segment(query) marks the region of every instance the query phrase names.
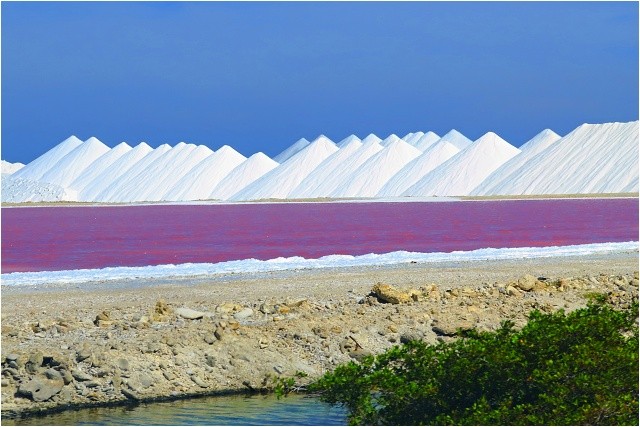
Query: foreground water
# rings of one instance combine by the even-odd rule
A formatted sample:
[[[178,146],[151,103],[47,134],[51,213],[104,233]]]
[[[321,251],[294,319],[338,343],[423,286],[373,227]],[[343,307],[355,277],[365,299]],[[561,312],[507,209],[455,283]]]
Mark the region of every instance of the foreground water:
[[[279,400],[271,396],[237,396],[211,397],[160,403],[146,404],[130,407],[102,408],[85,409],[20,420],[2,420],[3,425],[346,425],[346,415],[342,408],[326,404],[315,398],[293,395]]]

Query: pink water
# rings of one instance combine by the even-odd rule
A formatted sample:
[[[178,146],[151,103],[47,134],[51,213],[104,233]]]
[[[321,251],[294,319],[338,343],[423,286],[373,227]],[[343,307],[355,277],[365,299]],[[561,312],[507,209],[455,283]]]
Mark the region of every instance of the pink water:
[[[2,208],[2,273],[25,271],[48,271],[95,268],[190,263],[206,263],[253,258],[260,259],[294,256],[316,258],[331,254],[351,254],[384,253],[401,250],[420,252],[445,252],[486,248],[557,246],[592,243],[638,241],[638,199],[572,199],[561,200],[482,201],[421,203],[337,203],[139,206]]]

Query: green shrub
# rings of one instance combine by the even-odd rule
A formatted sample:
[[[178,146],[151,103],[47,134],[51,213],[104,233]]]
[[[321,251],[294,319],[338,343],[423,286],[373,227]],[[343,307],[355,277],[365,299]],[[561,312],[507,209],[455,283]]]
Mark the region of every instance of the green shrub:
[[[611,425],[638,425],[638,303],[634,303],[631,308],[619,311],[598,302],[566,315],[562,310],[554,314],[531,313],[527,325],[518,332],[506,321],[497,332],[485,333],[470,332],[464,339],[432,346],[414,341],[358,363],[351,362],[326,375],[311,386],[326,402],[344,404],[348,411],[350,424],[419,425],[447,424],[468,425],[581,425],[588,424]]]

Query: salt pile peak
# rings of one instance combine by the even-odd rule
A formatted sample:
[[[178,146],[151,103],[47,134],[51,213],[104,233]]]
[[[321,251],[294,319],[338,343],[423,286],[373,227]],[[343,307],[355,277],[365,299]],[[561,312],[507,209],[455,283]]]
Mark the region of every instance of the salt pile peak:
[[[521,168],[512,174],[509,181],[492,190],[494,194],[573,194],[627,192],[637,192],[639,176],[638,169],[638,121],[625,123],[583,124],[537,155]]]
[[[380,138],[376,135],[372,133],[371,133],[363,139],[362,140],[361,142],[365,145],[369,143],[375,142],[379,144],[382,142],[382,139]]]
[[[287,198],[290,192],[297,186],[326,158],[338,150],[337,146],[328,138],[322,135],[310,144],[283,163],[231,197],[230,200],[255,200],[275,198],[281,199]]]
[[[386,147],[401,140],[398,136],[394,134],[390,134],[390,135],[380,142],[380,144],[384,147]]]
[[[331,197],[373,197],[377,194],[387,181],[409,162],[420,155],[421,151],[402,140],[398,138],[398,141],[392,143],[374,155],[365,162],[344,180],[341,186],[336,189],[331,195]]]
[[[0,161],[1,165],[1,173],[4,174],[12,174],[16,172],[25,166],[24,164],[16,162],[17,163],[13,163],[3,160]]]
[[[108,168],[122,156],[132,149],[126,142],[122,142],[98,158],[92,163],[73,181],[69,185],[69,187],[76,190],[85,188],[88,183],[89,183]]]
[[[193,154],[197,147],[196,145],[180,142],[172,148],[164,153],[150,164],[135,177],[130,180],[128,184],[121,187],[119,191],[119,197],[128,202],[151,201],[156,201],[163,200],[163,196],[174,183],[176,178],[181,177],[189,170],[185,171],[181,169],[176,170],[175,167],[183,164],[187,160],[187,165],[192,166],[194,162],[198,162],[202,160],[207,156],[213,153],[211,149],[201,150],[199,154],[194,156]]]
[[[401,138],[411,145],[415,146],[415,144],[425,133],[420,131],[418,132],[405,134],[407,135]]]
[[[171,147],[167,144],[163,144],[154,149],[133,165],[119,177],[107,183],[107,186],[103,188],[95,198],[94,201],[105,202],[119,202],[123,196],[122,192],[124,188],[128,186],[128,183],[134,181],[137,176],[143,173],[148,166],[152,165],[155,160],[171,149]]]
[[[328,157],[321,163],[295,188],[289,194],[288,198],[307,198],[322,197],[326,194],[321,191],[321,186],[335,174],[337,170],[343,167],[343,163],[356,151],[363,145],[358,138],[345,145],[337,151]]]
[[[97,195],[101,192],[113,182],[118,179],[130,169],[139,161],[154,150],[147,144],[142,142],[121,156],[106,169],[87,182],[83,182],[82,188],[76,180],[77,188],[73,188],[78,191],[78,200],[88,202],[96,200]]]
[[[209,196],[209,199],[226,200],[279,165],[276,161],[270,158],[262,152],[258,152],[251,156],[231,171],[227,176],[222,179],[218,185],[214,188]]]
[[[463,150],[471,145],[473,142],[457,130],[453,129],[446,134],[440,139],[446,141],[447,141],[454,145],[454,146],[460,150]]]
[[[538,154],[546,149],[561,138],[558,134],[549,129],[544,129],[520,147],[521,152],[505,163],[497,169],[490,175],[477,187],[469,194],[474,195],[491,195],[505,182],[511,181],[511,175],[517,171],[534,158]]]
[[[521,151],[508,143],[493,132],[488,132],[468,147],[458,153],[426,175],[403,193],[402,196],[458,196],[467,195],[498,167],[519,153]]]
[[[344,160],[324,181],[318,182],[313,193],[321,197],[327,197],[334,193],[339,187],[343,186],[347,179],[352,174],[364,163],[374,155],[384,149],[379,143],[380,139],[376,137],[371,138],[367,137],[363,141],[360,147]]]
[[[284,162],[297,153],[312,143],[305,138],[301,138],[293,144],[274,157],[274,160],[279,163],[283,163]]]
[[[430,131],[425,133],[422,137],[415,141],[415,144],[411,144],[420,150],[424,152],[431,147],[442,138],[435,133]],[[453,144],[452,145],[460,150],[460,148]],[[447,140],[445,139],[442,141],[447,142]]]
[[[399,171],[385,184],[377,195],[380,197],[394,197],[399,196],[405,191],[437,167],[461,151],[447,140],[440,140],[415,159],[410,162]]]
[[[339,147],[337,148],[342,148],[350,144],[355,141],[360,142],[362,141],[356,136],[352,134],[342,140],[339,143],[335,144]]]
[[[203,200],[208,199],[213,189],[236,167],[246,160],[244,156],[228,145],[224,145],[196,165],[170,188],[163,197],[162,200],[176,201],[185,200]]]
[[[58,185],[62,187],[67,187],[92,163],[111,149],[95,137],[91,137],[71,151],[62,158],[48,171],[39,180]]]
[[[73,135],[72,135],[42,155],[26,165],[25,167],[15,173],[13,177],[35,180],[39,180],[46,173],[60,160],[70,152],[84,142]]]

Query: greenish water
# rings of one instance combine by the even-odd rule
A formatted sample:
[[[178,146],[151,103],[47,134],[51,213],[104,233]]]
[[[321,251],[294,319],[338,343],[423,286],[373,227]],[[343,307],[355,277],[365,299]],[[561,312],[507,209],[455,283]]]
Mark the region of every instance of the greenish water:
[[[259,396],[239,396],[209,397],[170,402],[143,404],[131,407],[96,408],[65,412],[41,417],[13,420],[2,420],[2,425],[213,425],[346,425],[346,415],[343,409],[323,403],[316,398],[297,395],[291,395],[279,400],[272,396]]]

